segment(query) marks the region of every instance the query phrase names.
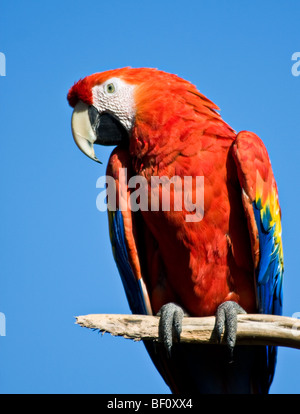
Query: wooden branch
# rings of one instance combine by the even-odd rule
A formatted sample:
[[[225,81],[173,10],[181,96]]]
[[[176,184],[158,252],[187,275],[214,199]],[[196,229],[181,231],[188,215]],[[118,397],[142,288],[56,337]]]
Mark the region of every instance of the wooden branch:
[[[288,317],[270,315],[252,314],[238,315],[237,338],[236,345],[271,345],[282,346],[300,349],[300,320]],[[158,329],[159,317],[139,315],[90,314],[76,317],[76,322],[80,326],[98,330],[102,332],[107,332],[114,336],[122,336],[136,341],[143,340],[159,340],[158,333]],[[183,322],[183,327],[181,335],[181,342],[210,344],[217,343],[213,330],[215,322],[215,317],[184,317]]]

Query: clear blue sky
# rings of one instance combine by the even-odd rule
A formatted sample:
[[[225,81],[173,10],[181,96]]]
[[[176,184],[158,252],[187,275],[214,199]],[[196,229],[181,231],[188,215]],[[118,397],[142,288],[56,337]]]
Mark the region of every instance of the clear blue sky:
[[[278,185],[283,216],[283,233],[285,260],[284,314],[288,316],[300,311],[299,244],[299,181],[300,77],[291,75],[292,54],[300,50],[299,34],[300,0],[278,1],[180,1],[94,0],[34,1],[2,1],[0,19],[0,51],[6,55],[6,77],[0,77],[0,84],[1,252],[0,311],[6,315],[6,337],[0,337],[0,393],[164,393],[169,391],[152,364],[142,344],[93,332],[74,325],[74,315],[93,313],[129,313],[124,291],[111,253],[106,214],[96,210],[96,179],[103,174],[111,148],[97,148],[97,154],[104,164],[99,166],[83,155],[73,143],[70,126],[71,110],[66,101],[67,90],[78,79],[92,73],[129,65],[135,67],[148,66],[175,73],[189,80],[220,107],[223,118],[237,131],[245,129],[253,131],[261,137],[268,149]],[[280,348],[272,393],[299,393],[300,351]]]

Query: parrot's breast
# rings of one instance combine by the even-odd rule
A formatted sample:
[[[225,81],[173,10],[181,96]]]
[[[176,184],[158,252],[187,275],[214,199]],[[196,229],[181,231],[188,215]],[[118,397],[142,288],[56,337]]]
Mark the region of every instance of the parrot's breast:
[[[255,310],[255,301],[253,268],[250,241],[241,198],[241,191],[236,172],[235,165],[230,153],[231,140],[226,144],[222,141],[221,145],[215,139],[214,147],[209,150],[196,153],[186,166],[186,157],[178,157],[173,163],[158,174],[171,177],[171,173],[175,171],[184,171],[185,175],[181,177],[183,182],[186,177],[191,177],[195,181],[197,177],[203,177],[204,186],[203,197],[203,217],[198,221],[187,221],[190,212],[184,209],[175,212],[171,203],[170,211],[142,211],[143,218],[155,241],[155,248],[151,258],[148,258],[148,268],[151,303],[155,313],[166,303],[172,301],[179,304],[191,315],[198,316],[213,315],[220,304],[227,300],[233,300],[237,302],[248,312]],[[193,186],[190,196],[196,201],[197,195],[197,187]],[[170,198],[173,202],[176,197],[176,189],[170,188]]]

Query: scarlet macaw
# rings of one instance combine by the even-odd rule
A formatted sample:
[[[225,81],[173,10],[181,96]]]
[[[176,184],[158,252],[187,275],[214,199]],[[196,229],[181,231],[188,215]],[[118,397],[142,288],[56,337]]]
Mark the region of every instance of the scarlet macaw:
[[[74,84],[68,94],[69,104],[73,107],[72,130],[76,144],[89,157],[97,161],[92,144],[116,146],[108,160],[107,175],[113,177],[116,183],[116,195],[121,189],[124,199],[129,198],[133,191],[120,176],[120,168],[127,169],[128,179],[138,176],[146,179],[147,208],[136,211],[120,208],[121,199],[117,198],[117,211],[108,211],[111,240],[114,256],[132,312],[138,314],[161,314],[161,335],[165,344],[144,343],[157,368],[173,392],[224,393],[267,393],[273,378],[276,359],[276,348],[268,346],[235,346],[237,312],[281,314],[282,296],[283,257],[281,235],[281,215],[276,184],[266,149],[259,137],[252,132],[242,131],[237,134],[219,115],[217,106],[198,91],[194,85],[174,75],[150,68],[135,69],[127,67],[88,76]],[[204,213],[200,220],[186,221],[187,210],[184,205],[180,212],[171,203],[169,211],[151,211],[151,177],[194,177],[189,198],[195,200],[195,177],[204,177]],[[184,312],[191,316],[203,316],[216,315],[216,331],[219,336],[225,324],[228,345],[233,353],[223,346],[215,345],[205,346],[173,342],[173,334],[180,338],[181,324]],[[171,201],[178,197],[176,187],[170,186]]]

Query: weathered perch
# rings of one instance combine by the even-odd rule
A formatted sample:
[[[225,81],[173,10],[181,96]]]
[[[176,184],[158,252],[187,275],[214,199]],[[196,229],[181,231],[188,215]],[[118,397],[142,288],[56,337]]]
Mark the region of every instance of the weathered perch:
[[[300,320],[295,318],[271,315],[251,314],[238,315],[237,338],[236,345],[273,345],[282,346],[300,349]],[[107,332],[114,336],[122,336],[136,341],[143,340],[159,340],[158,331],[159,317],[140,315],[95,314],[76,317],[76,323],[83,327],[99,330],[101,332]],[[213,331],[215,321],[215,317],[185,317],[183,320],[183,327],[181,335],[181,342],[210,344],[217,342]]]

